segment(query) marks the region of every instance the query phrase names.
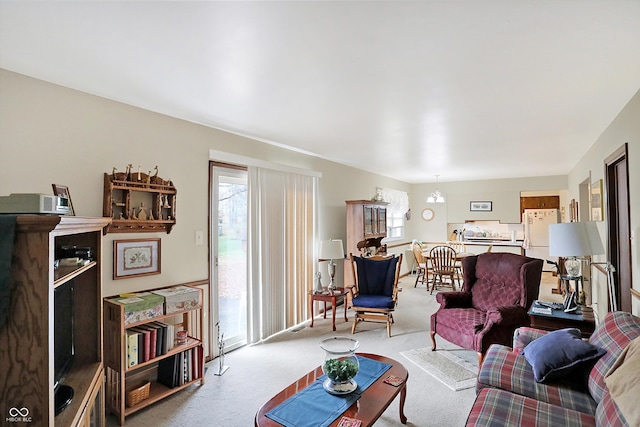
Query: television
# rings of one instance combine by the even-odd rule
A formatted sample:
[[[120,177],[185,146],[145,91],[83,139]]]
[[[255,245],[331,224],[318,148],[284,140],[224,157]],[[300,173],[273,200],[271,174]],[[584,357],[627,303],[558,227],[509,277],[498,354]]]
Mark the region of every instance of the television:
[[[73,388],[63,383],[73,363],[75,351],[74,346],[74,290],[73,279],[58,286],[54,289],[54,306],[53,310],[54,318],[54,324],[53,328],[54,336],[54,382],[55,404],[55,415],[61,413],[71,402],[73,398]]]

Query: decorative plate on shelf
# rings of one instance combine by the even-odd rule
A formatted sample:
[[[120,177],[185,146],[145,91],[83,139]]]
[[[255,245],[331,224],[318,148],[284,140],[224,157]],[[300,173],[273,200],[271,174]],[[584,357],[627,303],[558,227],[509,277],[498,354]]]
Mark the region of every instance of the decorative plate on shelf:
[[[424,208],[421,214],[422,219],[426,221],[429,221],[433,219],[435,215],[434,211],[433,210],[429,208]]]

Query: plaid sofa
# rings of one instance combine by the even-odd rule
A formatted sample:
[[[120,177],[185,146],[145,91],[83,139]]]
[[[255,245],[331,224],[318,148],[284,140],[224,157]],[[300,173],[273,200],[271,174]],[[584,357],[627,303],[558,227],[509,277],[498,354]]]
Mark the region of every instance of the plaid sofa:
[[[605,383],[605,376],[628,344],[640,335],[640,318],[624,312],[608,313],[589,339],[589,343],[606,349],[607,353],[596,362],[590,371],[561,380],[548,383],[539,383],[535,381],[532,368],[520,352],[528,343],[544,334],[544,331],[526,327],[519,328],[514,335],[513,348],[496,344],[489,348],[478,376],[477,387],[477,396],[467,419],[466,426],[589,426],[608,427],[628,425],[609,393]]]

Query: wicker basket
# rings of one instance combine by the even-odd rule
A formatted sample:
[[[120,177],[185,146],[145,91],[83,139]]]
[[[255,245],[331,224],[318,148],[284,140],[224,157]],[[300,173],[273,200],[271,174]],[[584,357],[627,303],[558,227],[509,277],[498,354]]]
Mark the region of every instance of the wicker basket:
[[[136,405],[149,397],[150,386],[150,382],[146,380],[146,382],[137,387],[126,392],[126,406],[131,407]]]

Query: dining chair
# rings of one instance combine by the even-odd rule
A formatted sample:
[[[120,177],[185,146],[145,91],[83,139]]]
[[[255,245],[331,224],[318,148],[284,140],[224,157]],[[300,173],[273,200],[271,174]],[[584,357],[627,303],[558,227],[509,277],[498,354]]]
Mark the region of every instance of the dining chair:
[[[457,279],[459,287],[460,285],[460,279],[456,265],[456,251],[451,246],[445,245],[439,245],[432,248],[429,254],[429,261],[431,262],[433,279],[431,290],[431,294],[438,285],[450,285],[454,291],[456,289],[454,279]],[[449,282],[448,283],[443,280],[444,277],[449,277]]]
[[[428,289],[428,268],[426,260],[422,252],[423,251],[422,246],[418,243],[414,241],[411,248],[414,256],[417,274],[414,286],[416,288],[419,281],[423,284],[427,283],[426,284]]]
[[[450,241],[446,243],[456,251],[456,254],[466,253],[466,248],[465,244],[460,242],[454,241]],[[462,262],[459,256],[456,260],[455,264],[458,276],[459,277],[463,276],[462,271]]]

